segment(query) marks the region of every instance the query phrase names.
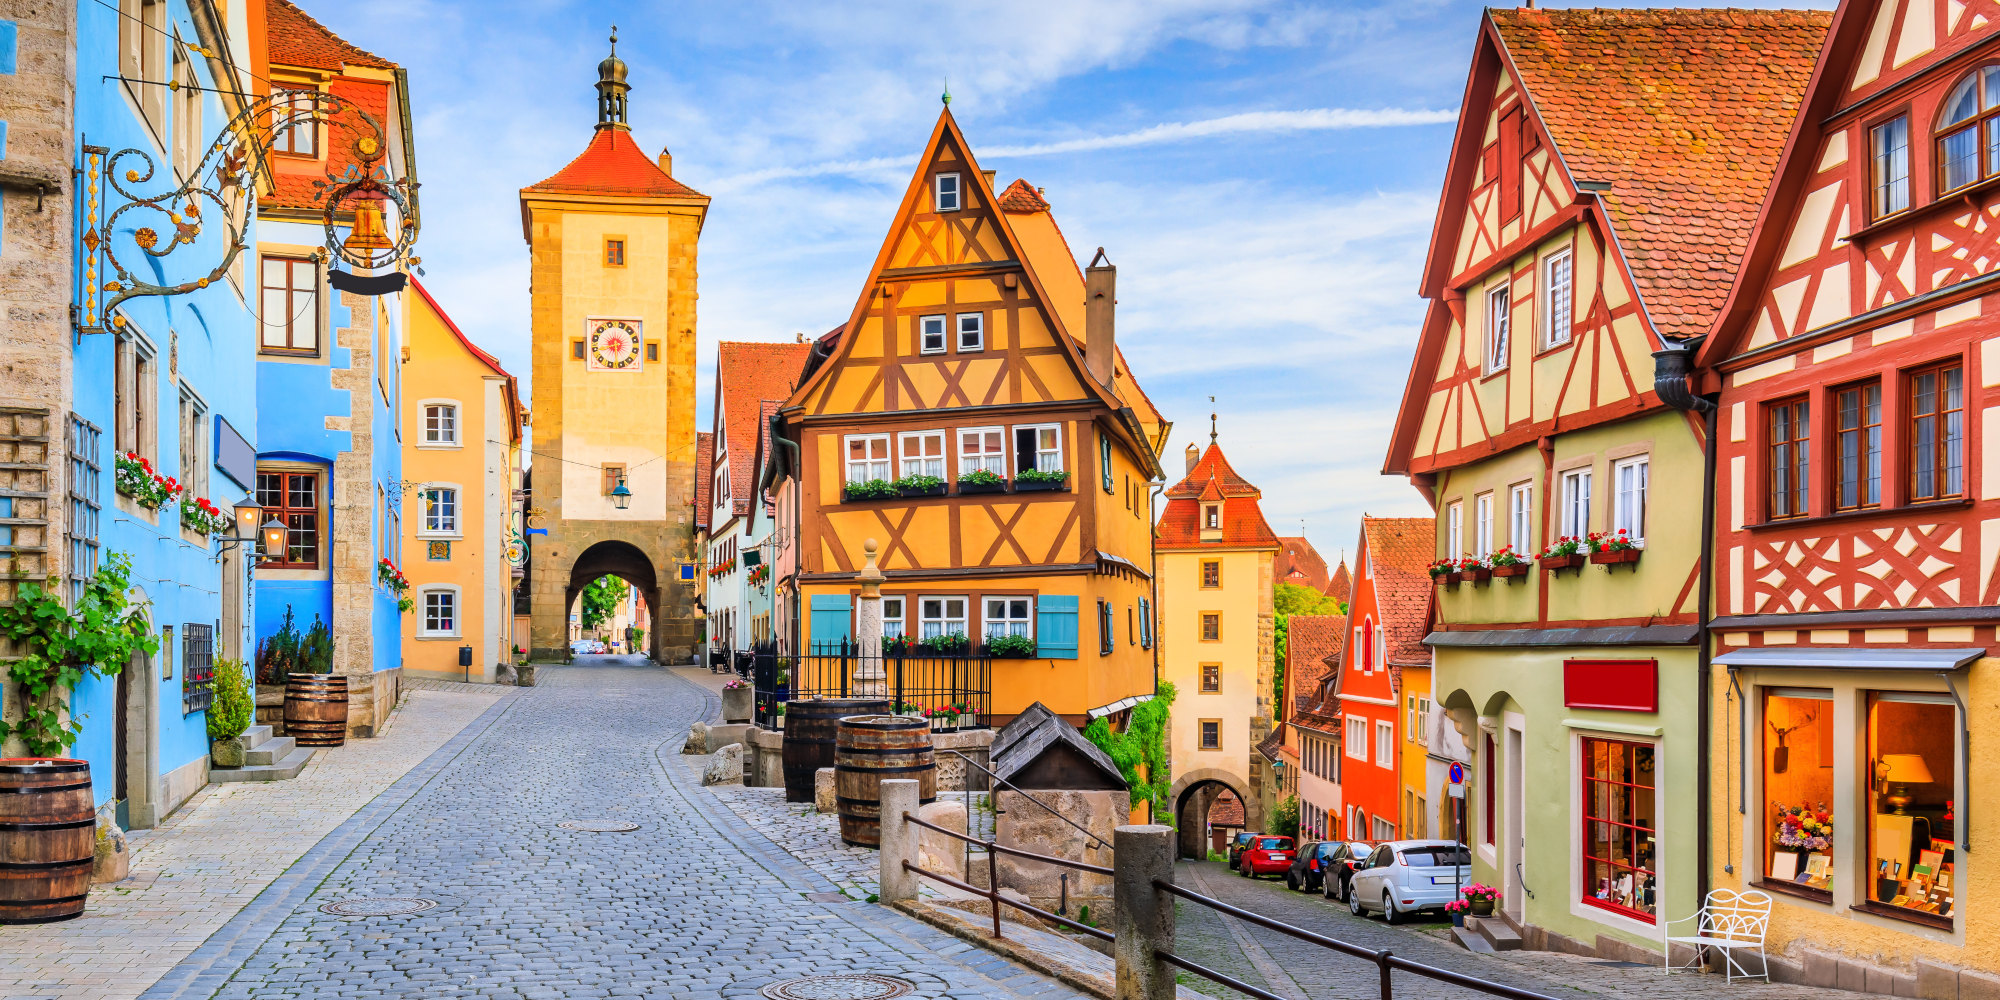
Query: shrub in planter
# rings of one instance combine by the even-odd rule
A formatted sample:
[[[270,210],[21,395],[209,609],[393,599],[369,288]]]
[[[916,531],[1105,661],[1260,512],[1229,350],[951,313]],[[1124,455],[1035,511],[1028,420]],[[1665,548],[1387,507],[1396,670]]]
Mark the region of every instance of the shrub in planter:
[[[1037,653],[1037,645],[1034,639],[1024,635],[1003,635],[988,639],[984,646],[984,651],[988,656],[1004,658],[1033,658]]]
[[[907,476],[892,481],[898,496],[905,497],[942,496],[945,492],[945,482],[941,477],[920,474]]]
[[[206,723],[213,763],[223,767],[239,767],[243,765],[245,748],[240,739],[251,723],[255,709],[255,701],[243,661],[218,658],[214,662],[213,697],[207,712]]]
[[[863,482],[851,482],[844,485],[842,492],[843,500],[852,501],[879,500],[895,498],[900,495],[895,483],[888,480],[877,479]]]

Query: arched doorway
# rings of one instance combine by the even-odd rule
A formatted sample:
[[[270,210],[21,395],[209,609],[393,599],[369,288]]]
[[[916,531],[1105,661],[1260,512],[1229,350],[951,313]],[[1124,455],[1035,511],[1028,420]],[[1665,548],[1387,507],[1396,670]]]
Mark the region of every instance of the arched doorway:
[[[591,545],[572,563],[565,595],[563,619],[566,623],[585,587],[600,577],[610,576],[622,579],[636,591],[641,602],[657,617],[662,603],[657,574],[652,563],[640,549],[628,542],[608,540]],[[665,662],[660,628],[650,627],[644,640],[649,655],[657,662]]]
[[[1174,810],[1179,856],[1185,859],[1204,860],[1212,846],[1209,837],[1211,819],[1224,820],[1238,828],[1255,832],[1261,824],[1261,810],[1245,793],[1249,785],[1237,776],[1215,769],[1204,769],[1181,776],[1168,792]]]
[[[113,770],[117,820],[124,829],[151,829],[158,820],[155,797],[158,787],[157,745],[158,739],[156,701],[160,684],[157,658],[136,649],[114,679]],[[157,657],[172,656],[171,634],[159,635],[163,645]],[[138,591],[138,601],[145,601],[144,591]]]

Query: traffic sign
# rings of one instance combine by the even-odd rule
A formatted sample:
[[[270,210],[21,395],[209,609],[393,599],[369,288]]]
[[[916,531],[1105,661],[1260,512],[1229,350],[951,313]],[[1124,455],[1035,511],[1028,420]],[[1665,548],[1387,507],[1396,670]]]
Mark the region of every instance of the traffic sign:
[[[1448,772],[1448,779],[1450,783],[1455,785],[1462,784],[1465,778],[1465,774],[1464,765],[1459,762],[1453,762],[1449,765]]]

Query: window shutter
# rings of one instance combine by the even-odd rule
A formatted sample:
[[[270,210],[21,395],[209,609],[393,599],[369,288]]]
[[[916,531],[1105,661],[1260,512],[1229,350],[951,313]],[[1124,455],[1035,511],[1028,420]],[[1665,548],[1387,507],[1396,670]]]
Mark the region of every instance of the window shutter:
[[[1100,432],[1100,461],[1102,477],[1102,486],[1105,492],[1114,494],[1115,490],[1112,467],[1112,443],[1109,435],[1104,433]]]
[[[1140,627],[1142,648],[1150,649],[1152,644],[1152,630],[1153,626],[1149,599],[1142,597],[1139,602],[1141,620]]]
[[[1114,628],[1112,616],[1112,607],[1108,601],[1098,600],[1098,620],[1100,635],[1100,655],[1109,655],[1113,652]]]
[[[841,652],[841,644],[851,639],[851,598],[844,594],[817,594],[811,596],[811,628],[808,647],[814,654],[837,654]]]
[[[1078,658],[1078,598],[1074,596],[1056,595],[1040,595],[1037,600],[1037,651],[1039,656],[1049,658],[1074,659]]]

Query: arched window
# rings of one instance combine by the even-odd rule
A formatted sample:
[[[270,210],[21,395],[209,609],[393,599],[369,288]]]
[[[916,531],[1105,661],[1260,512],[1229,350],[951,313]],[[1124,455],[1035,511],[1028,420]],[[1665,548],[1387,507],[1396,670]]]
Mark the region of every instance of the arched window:
[[[2000,124],[1994,120],[2000,117],[2000,66],[1990,66],[1970,73],[1955,86],[1945,101],[1936,131],[1940,195],[2000,173]]]

